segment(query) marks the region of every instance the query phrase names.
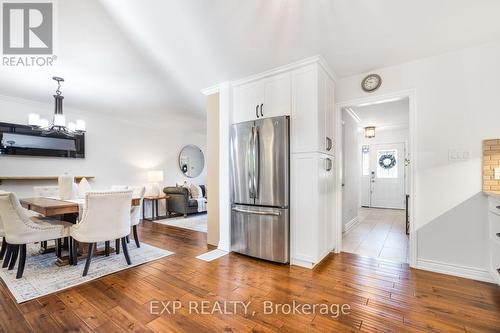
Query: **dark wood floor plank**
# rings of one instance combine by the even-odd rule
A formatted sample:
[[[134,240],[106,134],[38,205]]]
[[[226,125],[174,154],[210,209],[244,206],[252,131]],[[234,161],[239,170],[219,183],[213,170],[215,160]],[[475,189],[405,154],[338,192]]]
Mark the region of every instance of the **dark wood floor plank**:
[[[174,255],[110,275],[64,291],[21,304],[16,303],[4,283],[0,283],[0,332],[192,332],[417,332],[500,332],[500,288],[496,285],[439,274],[411,269],[405,264],[364,257],[346,253],[331,255],[313,270],[292,266],[275,264],[232,253],[211,262],[204,262],[194,257],[213,248],[206,245],[206,234],[149,222],[139,225],[139,231],[143,242],[175,252]],[[334,318],[328,314],[287,314],[279,312],[272,315],[263,313],[265,301],[287,304],[350,304],[350,313]],[[206,301],[222,304],[225,300],[250,302],[249,313],[224,314],[216,313],[209,315],[189,312],[187,303]],[[180,301],[183,307],[174,314],[151,313],[151,302]]]

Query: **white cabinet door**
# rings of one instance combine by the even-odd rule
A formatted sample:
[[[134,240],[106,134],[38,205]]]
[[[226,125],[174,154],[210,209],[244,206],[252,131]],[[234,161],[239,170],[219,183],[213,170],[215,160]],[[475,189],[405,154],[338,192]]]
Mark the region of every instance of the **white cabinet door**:
[[[335,205],[333,193],[334,193],[334,173],[333,169],[334,165],[332,157],[325,154],[323,154],[318,157],[318,166],[319,182],[318,186],[319,190],[319,201],[318,208],[321,213],[320,217],[318,221],[319,225],[319,241],[318,256],[317,260],[321,260],[333,249],[334,235],[334,210],[333,208]]]
[[[335,115],[334,92],[334,83],[328,76],[325,83],[324,99],[325,109],[325,128],[326,144],[325,151],[327,154],[334,155],[335,141]]]
[[[263,103],[264,95],[264,85],[262,81],[258,81],[239,86],[233,88],[233,123],[238,123],[257,119],[257,115],[260,109],[260,105]]]
[[[262,108],[260,111],[260,117],[264,118],[282,116],[291,114],[291,76],[289,72],[268,78],[264,80],[264,99],[262,102]]]
[[[291,186],[290,190],[291,194],[290,216],[291,230],[291,263],[303,267],[312,268],[316,262],[318,245],[318,222],[320,215],[318,208],[319,199],[318,192],[319,163],[315,153],[306,153],[304,154],[292,154],[291,159]]]
[[[292,105],[291,128],[291,153],[318,152],[318,85],[318,73],[316,65],[312,65],[297,70],[292,73]]]
[[[319,72],[319,87],[318,120],[319,118],[318,127],[318,142],[319,144],[318,151],[326,154],[333,155],[334,149],[334,117],[335,113],[334,108],[334,83],[324,70],[320,69]]]

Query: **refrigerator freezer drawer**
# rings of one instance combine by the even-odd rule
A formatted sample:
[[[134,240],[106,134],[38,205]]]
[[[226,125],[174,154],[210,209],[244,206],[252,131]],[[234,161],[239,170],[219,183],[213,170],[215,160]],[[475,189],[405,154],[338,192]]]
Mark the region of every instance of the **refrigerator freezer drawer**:
[[[250,206],[238,205],[233,205],[231,215],[231,237],[232,251],[258,258],[283,263],[289,263],[289,214],[288,209],[282,209]]]

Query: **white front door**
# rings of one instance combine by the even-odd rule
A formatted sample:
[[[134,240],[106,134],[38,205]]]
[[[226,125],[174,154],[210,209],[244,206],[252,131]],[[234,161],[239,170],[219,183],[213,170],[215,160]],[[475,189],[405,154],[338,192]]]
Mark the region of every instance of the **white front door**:
[[[382,208],[405,209],[405,143],[395,143],[393,144],[378,144],[370,145],[370,207]]]

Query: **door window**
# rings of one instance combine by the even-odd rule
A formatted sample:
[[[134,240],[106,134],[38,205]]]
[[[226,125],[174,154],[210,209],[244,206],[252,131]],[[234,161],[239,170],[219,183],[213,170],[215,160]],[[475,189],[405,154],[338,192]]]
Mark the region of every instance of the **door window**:
[[[361,157],[362,163],[362,176],[368,176],[370,173],[370,154],[369,147],[368,145],[364,145],[363,147],[362,145],[362,159]]]
[[[398,170],[397,166],[398,162],[398,157],[397,150],[377,150],[377,178],[398,178]]]

